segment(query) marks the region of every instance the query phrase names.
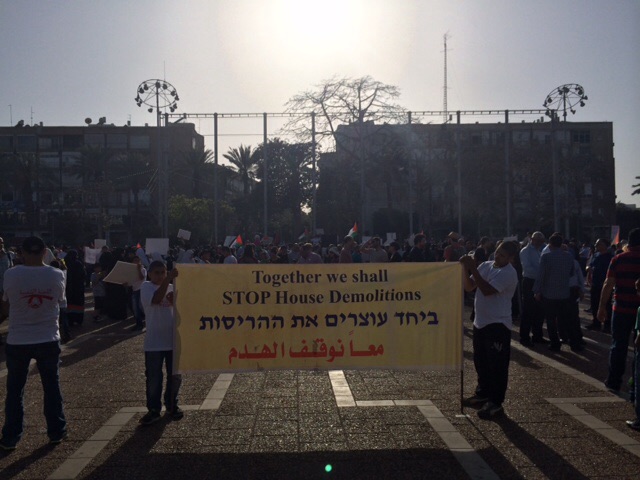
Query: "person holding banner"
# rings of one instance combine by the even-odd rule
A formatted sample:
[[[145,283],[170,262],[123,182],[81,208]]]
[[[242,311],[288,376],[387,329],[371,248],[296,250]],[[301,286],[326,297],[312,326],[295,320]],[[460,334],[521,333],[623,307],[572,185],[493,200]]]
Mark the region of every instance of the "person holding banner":
[[[511,263],[519,252],[514,242],[503,242],[497,248],[494,261],[487,261],[478,266],[472,256],[466,255],[458,259],[468,274],[463,275],[464,289],[468,292],[476,290],[474,306],[476,312],[473,330],[473,352],[474,364],[478,378],[478,384],[474,395],[465,402],[469,406],[481,406],[477,416],[483,419],[489,419],[503,413],[503,407],[508,381],[508,373],[510,358],[510,348],[512,321],[511,302],[518,283],[517,272]]]
[[[160,261],[152,261],[149,267],[149,277],[151,281],[145,281],[141,288],[141,301],[146,317],[146,333],[144,343],[145,359],[146,392],[148,413],[144,415],[140,421],[141,425],[149,425],[159,420],[162,403],[163,374],[162,369],[164,363],[167,375],[167,379],[164,397],[164,403],[168,414],[175,420],[181,419],[184,415],[178,404],[178,395],[181,383],[181,375],[173,375],[173,339],[175,322],[173,296],[173,287],[171,283],[178,275],[176,268],[168,272],[164,263]]]

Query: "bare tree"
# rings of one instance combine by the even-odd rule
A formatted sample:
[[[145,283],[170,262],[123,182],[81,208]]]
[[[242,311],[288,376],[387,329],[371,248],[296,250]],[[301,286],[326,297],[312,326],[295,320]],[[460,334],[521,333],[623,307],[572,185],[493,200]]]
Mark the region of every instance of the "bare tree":
[[[336,131],[340,125],[355,124],[362,124],[366,122],[383,123],[396,123],[406,120],[406,110],[394,102],[401,95],[398,87],[380,82],[368,76],[355,79],[335,77],[324,81],[313,89],[305,91],[294,96],[285,104],[286,112],[296,115],[283,127],[284,131],[295,134],[299,141],[308,141],[311,137],[311,123],[308,117],[299,114],[316,114],[315,130],[317,142],[325,145],[326,148],[331,148],[336,140]],[[347,149],[348,145],[339,145]]]

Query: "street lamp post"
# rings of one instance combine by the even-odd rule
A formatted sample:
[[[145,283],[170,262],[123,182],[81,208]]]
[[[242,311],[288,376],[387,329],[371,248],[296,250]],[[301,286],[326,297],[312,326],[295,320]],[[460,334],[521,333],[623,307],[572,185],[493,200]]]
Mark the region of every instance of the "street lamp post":
[[[156,143],[156,153],[159,176],[158,209],[158,218],[161,229],[162,237],[168,238],[168,160],[166,155],[163,151],[161,139],[161,109],[169,109],[172,114],[177,108],[177,101],[179,101],[179,97],[175,87],[165,80],[155,79],[151,79],[143,82],[139,85],[135,100],[138,106],[147,105],[149,113],[153,113],[155,107],[157,120]]]
[[[546,114],[551,120],[551,137],[553,185],[552,184],[553,200],[554,222],[554,231],[558,232],[560,227],[559,216],[559,199],[557,181],[558,177],[557,150],[556,137],[559,126],[559,119],[558,112],[563,111],[563,122],[566,122],[568,110],[575,115],[577,106],[584,107],[588,97],[585,93],[584,88],[578,84],[566,84],[558,87],[551,91],[546,97],[543,105],[546,109]],[[569,237],[568,218],[565,218],[565,235]],[[567,202],[564,202],[564,217],[568,215],[566,209]],[[565,187],[565,200],[569,196]]]

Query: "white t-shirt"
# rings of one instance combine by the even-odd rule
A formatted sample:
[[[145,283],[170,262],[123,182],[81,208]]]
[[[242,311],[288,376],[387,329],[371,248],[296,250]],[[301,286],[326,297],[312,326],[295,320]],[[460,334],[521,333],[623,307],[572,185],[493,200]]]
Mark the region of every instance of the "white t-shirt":
[[[35,267],[19,265],[6,271],[4,275],[4,290],[3,299],[10,304],[8,335],[6,343],[14,345],[24,345],[51,342],[60,340],[58,320],[61,307],[66,307],[65,284],[65,278],[62,271],[50,266],[41,266]]]
[[[166,295],[160,304],[152,304],[152,298],[159,286],[149,281],[145,281],[140,289],[141,303],[145,313],[146,321],[146,333],[144,343],[144,351],[164,351],[173,350],[174,324],[175,326],[174,316],[173,301],[168,298],[173,296],[173,284],[168,286]]]
[[[228,255],[230,256],[225,257],[223,261],[224,264],[237,264],[238,262],[236,257],[232,255]]]
[[[141,273],[144,277],[142,279],[138,279],[134,282],[133,282],[131,286],[133,291],[137,291],[140,290],[142,285],[145,281],[147,277],[147,270],[143,267],[141,267]]]
[[[480,274],[498,293],[492,295],[486,296],[477,287],[475,295],[475,313],[474,326],[477,328],[482,328],[490,324],[497,323],[502,323],[510,329],[512,328],[512,305],[511,301],[516,289],[518,281],[517,272],[513,266],[509,264],[501,268],[496,268],[493,261],[488,261],[483,263],[477,268]]]

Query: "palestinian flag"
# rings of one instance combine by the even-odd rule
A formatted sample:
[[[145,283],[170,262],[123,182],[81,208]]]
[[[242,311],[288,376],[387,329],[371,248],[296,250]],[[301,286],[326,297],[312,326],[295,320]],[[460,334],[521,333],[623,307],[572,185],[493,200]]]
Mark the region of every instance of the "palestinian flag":
[[[358,229],[357,222],[355,222],[353,227],[352,227],[348,233],[348,236],[350,236],[354,238],[355,239],[358,233]]]
[[[236,247],[244,245],[242,240],[241,235],[238,235],[231,245],[231,247]]]

